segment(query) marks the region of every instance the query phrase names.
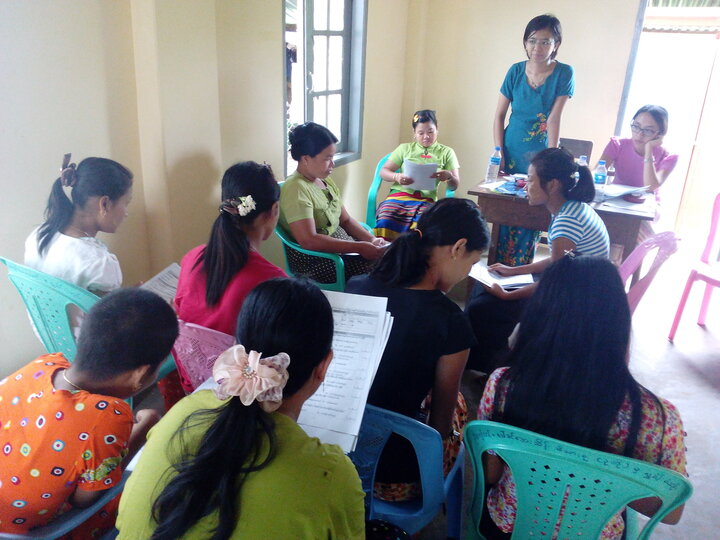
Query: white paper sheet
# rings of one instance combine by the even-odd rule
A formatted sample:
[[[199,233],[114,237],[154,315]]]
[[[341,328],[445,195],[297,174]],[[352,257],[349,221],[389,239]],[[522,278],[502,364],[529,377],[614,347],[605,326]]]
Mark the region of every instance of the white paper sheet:
[[[436,190],[436,179],[431,177],[431,175],[437,173],[438,165],[435,163],[418,163],[407,161],[403,162],[403,173],[407,176],[413,179],[413,184],[409,185],[415,190]]]
[[[600,202],[615,198],[621,197],[627,194],[634,193],[641,195],[647,195],[647,191],[645,187],[629,186],[628,185],[612,183],[602,186],[596,185],[596,189],[595,202]]]
[[[157,294],[172,306],[177,289],[178,280],[181,266],[174,262],[159,273],[144,283],[141,288],[148,290]]]
[[[517,288],[534,282],[532,274],[523,274],[506,277],[501,276],[494,272],[490,271],[484,262],[481,261],[474,264],[471,268],[469,275],[487,286],[491,286],[496,283],[505,289]]]
[[[351,452],[355,447],[369,391],[389,336],[392,319],[387,312],[387,299],[328,291],[324,291],[332,305],[335,325],[333,344],[334,356],[324,382],[318,390],[303,406],[298,422],[309,435],[318,437],[323,442],[337,444],[346,452]]]

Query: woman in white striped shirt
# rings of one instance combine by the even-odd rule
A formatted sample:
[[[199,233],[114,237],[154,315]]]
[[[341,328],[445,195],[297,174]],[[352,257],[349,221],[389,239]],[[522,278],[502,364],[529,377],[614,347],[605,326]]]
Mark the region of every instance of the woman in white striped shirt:
[[[527,191],[529,204],[535,206],[544,205],[553,216],[547,238],[552,253],[548,258],[526,265],[511,267],[499,263],[489,266],[491,270],[502,276],[542,272],[552,263],[570,252],[605,257],[609,257],[609,239],[606,227],[594,209],[587,204],[593,200],[595,191],[592,175],[587,166],[577,166],[570,152],[559,148],[549,148],[539,152],[531,161],[528,171]],[[524,299],[530,297],[536,288],[536,283],[509,291],[496,284],[491,287],[476,285],[466,308],[466,312],[471,321],[478,343],[471,351],[468,367],[488,372],[492,367],[497,354],[506,348],[507,338],[520,317],[524,306]]]

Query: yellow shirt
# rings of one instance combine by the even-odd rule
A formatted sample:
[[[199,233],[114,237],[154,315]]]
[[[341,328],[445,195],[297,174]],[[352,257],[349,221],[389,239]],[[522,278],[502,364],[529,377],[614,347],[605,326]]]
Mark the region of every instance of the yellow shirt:
[[[278,453],[268,466],[247,476],[238,498],[239,520],[231,538],[247,540],[288,539],[365,539],[364,494],[355,468],[339,447],[321,443],[318,439],[309,437],[292,419],[280,413],[273,413]],[[136,540],[150,537],[156,525],[152,518],[152,504],[168,482],[166,472],[170,465],[167,453],[177,454],[177,446],[171,439],[186,417],[199,409],[213,409],[223,405],[209,389],[188,396],[175,405],[150,432],[141,457],[123,492],[117,524],[120,539]],[[211,531],[217,524],[217,511],[196,523],[182,538],[203,539],[211,537]],[[194,450],[208,427],[208,422],[204,421],[185,430],[183,436],[186,443]]]

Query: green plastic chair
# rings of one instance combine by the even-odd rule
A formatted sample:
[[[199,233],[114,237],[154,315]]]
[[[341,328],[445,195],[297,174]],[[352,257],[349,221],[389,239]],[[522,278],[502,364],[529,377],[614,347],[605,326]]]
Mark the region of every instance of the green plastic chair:
[[[77,353],[75,338],[68,314],[68,306],[74,305],[85,313],[99,300],[98,296],[78,286],[61,279],[17,263],[1,256],[0,261],[7,266],[9,278],[18,291],[26,307],[38,334],[48,353],[61,352],[68,361],[73,361]],[[162,364],[158,374],[159,380],[176,369],[174,359],[170,356]]]
[[[628,527],[627,538],[648,539],[656,525],[670,512],[689,498],[693,488],[686,478],[677,472],[643,461],[589,449],[511,426],[491,421],[472,421],[466,427],[464,441],[475,471],[473,498],[469,508],[468,539],[482,539],[479,528],[485,496],[485,489],[482,454],[491,449],[509,466],[515,482],[518,505],[512,539],[553,538],[554,531],[559,520],[558,538],[598,538],[607,522],[631,502],[644,497],[659,497],[663,504],[638,535],[631,523]],[[563,516],[559,515],[566,492],[568,496]],[[634,515],[633,511],[628,508],[628,515]]]
[[[376,226],[377,198],[379,189],[383,181],[379,173],[391,154],[388,154],[380,159],[376,167],[374,177],[369,189],[368,195],[366,215],[366,221],[367,225],[374,229]],[[455,190],[446,189],[445,198],[451,198],[455,196]]]

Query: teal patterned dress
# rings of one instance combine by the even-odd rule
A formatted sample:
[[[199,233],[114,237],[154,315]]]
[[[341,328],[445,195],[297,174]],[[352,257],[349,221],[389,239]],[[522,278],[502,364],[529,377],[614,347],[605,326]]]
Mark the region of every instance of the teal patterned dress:
[[[574,95],[574,72],[571,66],[557,62],[553,71],[542,85],[536,89],[531,87],[525,74],[526,61],[514,64],[508,71],[500,91],[511,103],[512,112],[505,132],[503,154],[505,161],[505,171],[510,174],[521,173],[526,174],[532,157],[539,151],[547,147],[547,120],[557,97]],[[510,266],[516,266],[532,263],[539,232],[519,227],[501,226],[497,249],[497,261]]]

